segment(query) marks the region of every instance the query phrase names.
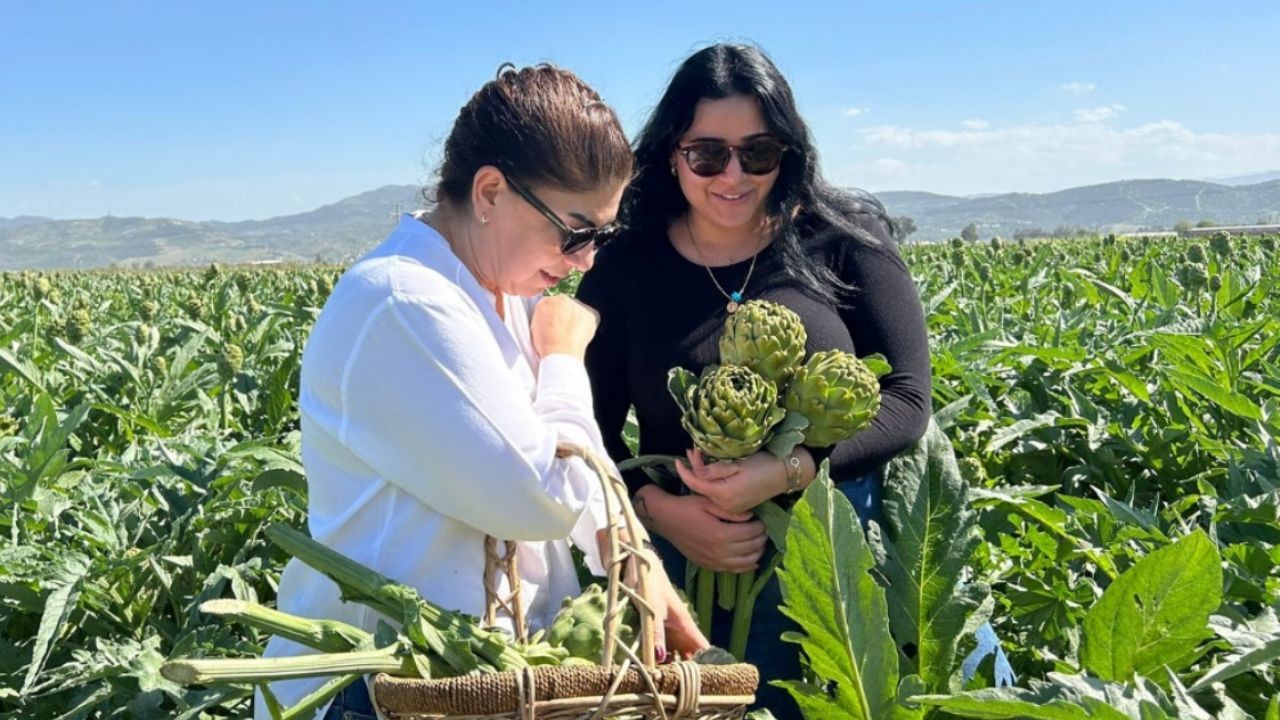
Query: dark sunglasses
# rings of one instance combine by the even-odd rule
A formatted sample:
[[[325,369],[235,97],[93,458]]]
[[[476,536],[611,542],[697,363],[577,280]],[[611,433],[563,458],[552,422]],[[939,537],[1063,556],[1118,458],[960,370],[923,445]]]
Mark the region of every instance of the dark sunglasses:
[[[506,174],[506,179],[513,190],[557,227],[562,234],[561,245],[561,254],[571,255],[592,243],[598,249],[614,239],[622,231],[622,226],[614,221],[600,227],[590,227],[575,229],[568,227],[554,212],[535,196],[529,188],[513,178],[510,174]]]
[[[711,177],[722,173],[728,165],[732,154],[736,152],[743,172],[752,175],[765,175],[777,169],[788,147],[777,139],[768,136],[750,139],[738,145],[731,145],[723,141],[713,140],[699,140],[678,148],[692,172],[700,177]]]

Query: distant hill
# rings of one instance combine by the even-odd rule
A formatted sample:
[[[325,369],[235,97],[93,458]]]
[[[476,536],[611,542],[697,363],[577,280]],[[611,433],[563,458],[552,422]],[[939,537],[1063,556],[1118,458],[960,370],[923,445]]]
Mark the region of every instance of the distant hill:
[[[1014,235],[1017,231],[1038,228],[1050,231],[1059,227],[1085,227],[1101,232],[1126,232],[1146,228],[1171,228],[1180,220],[1192,221],[1210,220],[1224,224],[1247,224],[1262,220],[1273,222],[1280,218],[1280,180],[1236,187],[1215,183],[1175,180],[1128,180],[1041,194],[1013,193],[970,198],[914,192],[883,192],[877,194],[892,215],[912,217],[918,229],[912,240],[937,240],[957,236],[966,224],[976,223],[981,237]]]
[[[1207,181],[1225,185],[1249,185],[1268,182],[1268,181],[1280,179],[1280,170],[1264,172],[1237,176],[1214,178],[1206,178]]]
[[[396,210],[407,211],[421,207],[417,186],[385,186],[302,214],[239,222],[195,222],[165,218],[111,217],[82,220],[0,219],[0,270],[35,268],[88,268],[115,265],[187,265],[213,262],[234,263],[269,260],[346,262],[383,239],[394,223]]]
[[[197,222],[166,218],[112,217],[77,220],[55,220],[37,217],[0,218],[0,270],[35,268],[86,268],[110,266],[181,265],[279,260],[348,262],[382,240],[393,225],[396,212],[421,208],[420,189],[410,185],[388,185],[304,213],[242,222]],[[1238,186],[1198,181],[1132,180],[1069,189],[1047,194],[1016,193],[967,197],[899,191],[877,193],[892,215],[911,217],[918,228],[911,241],[939,240],[959,235],[965,225],[976,222],[981,236],[1011,237],[1020,230],[1085,227],[1100,232],[1123,232],[1146,228],[1170,228],[1179,221],[1211,220],[1223,224],[1250,224],[1259,220],[1280,221],[1280,178],[1265,182]]]

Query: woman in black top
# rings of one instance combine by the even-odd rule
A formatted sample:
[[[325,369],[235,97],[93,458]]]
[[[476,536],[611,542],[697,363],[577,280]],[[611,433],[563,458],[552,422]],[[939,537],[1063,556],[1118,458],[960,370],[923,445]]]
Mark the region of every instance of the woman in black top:
[[[884,355],[894,370],[881,379],[882,406],[870,427],[829,449],[796,447],[802,488],[813,479],[818,465],[829,457],[832,480],[852,499],[863,522],[878,515],[881,490],[876,470],[923,435],[930,413],[930,366],[923,313],[914,283],[891,238],[892,224],[877,199],[835,190],[818,175],[816,154],[787,82],[763,52],[751,46],[716,45],[693,54],[679,68],[637,141],[637,177],[625,195],[622,214],[628,232],[598,254],[594,269],[585,275],[577,297],[598,310],[602,321],[587,354],[597,416],[610,453],[619,461],[631,455],[620,435],[629,408],[634,406],[640,427],[640,454],[690,455],[677,470],[692,492],[664,490],[636,471],[627,477],[638,513],[655,534],[672,578],[682,577],[685,558],[711,570],[740,572],[760,566],[766,543],[763,525],[748,512],[763,501],[788,493],[785,462],[764,451],[732,463],[701,463],[679,421],[680,410],[666,388],[668,369],[679,366],[696,373],[718,361],[718,338],[728,313],[747,300],[765,299],[784,304],[800,316],[808,332],[807,353],[828,349]],[[795,627],[777,611],[780,596],[775,578],[758,599],[746,657],[763,671],[759,701],[783,717],[799,717],[791,698],[766,681],[801,677],[796,646],[779,641],[781,632]],[[731,616],[716,608],[711,642],[727,647]]]

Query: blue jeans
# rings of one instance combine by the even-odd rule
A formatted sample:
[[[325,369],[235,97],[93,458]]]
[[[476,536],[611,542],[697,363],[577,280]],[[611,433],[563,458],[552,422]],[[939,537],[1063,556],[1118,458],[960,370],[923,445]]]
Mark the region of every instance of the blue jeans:
[[[801,712],[788,691],[768,684],[773,680],[798,680],[802,678],[799,645],[780,640],[782,633],[801,629],[791,620],[781,613],[782,597],[776,574],[765,585],[755,604],[748,639],[745,661],[756,666],[760,673],[760,683],[751,710],[767,708],[780,720],[800,720]],[[883,484],[878,475],[869,475],[861,479],[837,482],[836,486],[850,501],[864,529],[870,520],[882,523]],[[654,535],[654,543],[673,582],[683,583],[687,563],[683,555],[667,539]],[[717,603],[713,608],[710,642],[717,647],[728,648],[732,629],[732,613],[721,609]],[[774,554],[771,545],[760,562],[762,568]]]
[[[378,720],[365,681],[361,679],[351,683],[337,696],[333,700],[322,720]]]

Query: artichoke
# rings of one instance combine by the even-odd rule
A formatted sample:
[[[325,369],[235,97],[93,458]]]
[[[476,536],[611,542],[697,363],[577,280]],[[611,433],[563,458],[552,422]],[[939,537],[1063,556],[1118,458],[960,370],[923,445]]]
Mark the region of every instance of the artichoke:
[[[242,369],[244,360],[244,354],[243,350],[240,346],[233,344],[227,344],[217,361],[218,372],[221,378],[225,381],[230,381]]]
[[[777,405],[778,394],[775,385],[748,368],[734,365],[707,366],[698,379],[682,368],[673,369],[669,377],[669,388],[682,410],[681,424],[691,437],[695,446],[713,459],[735,459],[750,455],[760,449],[769,438],[770,432],[786,415]]]
[[[880,407],[879,374],[853,354],[837,350],[816,352],[797,372],[785,395],[784,406],[787,410],[804,416],[810,423],[804,431],[804,444],[813,447],[826,447],[846,439],[869,425]]]
[[[1220,231],[1213,234],[1210,238],[1210,249],[1216,254],[1222,256],[1226,256],[1231,254],[1232,242],[1231,234],[1226,231]]]
[[[804,358],[807,334],[801,319],[795,312],[780,304],[761,300],[745,302],[737,312],[729,316],[719,341],[719,350],[722,363],[747,367],[776,385],[781,393]]]
[[[589,585],[579,597],[566,598],[548,629],[546,640],[551,646],[567,650],[570,656],[598,664],[603,660],[604,628],[607,598],[600,585]],[[628,614],[634,614],[634,610],[629,607],[618,627],[618,643],[629,645],[635,640],[635,630],[625,622]],[[620,661],[626,655],[615,650],[615,659]]]

